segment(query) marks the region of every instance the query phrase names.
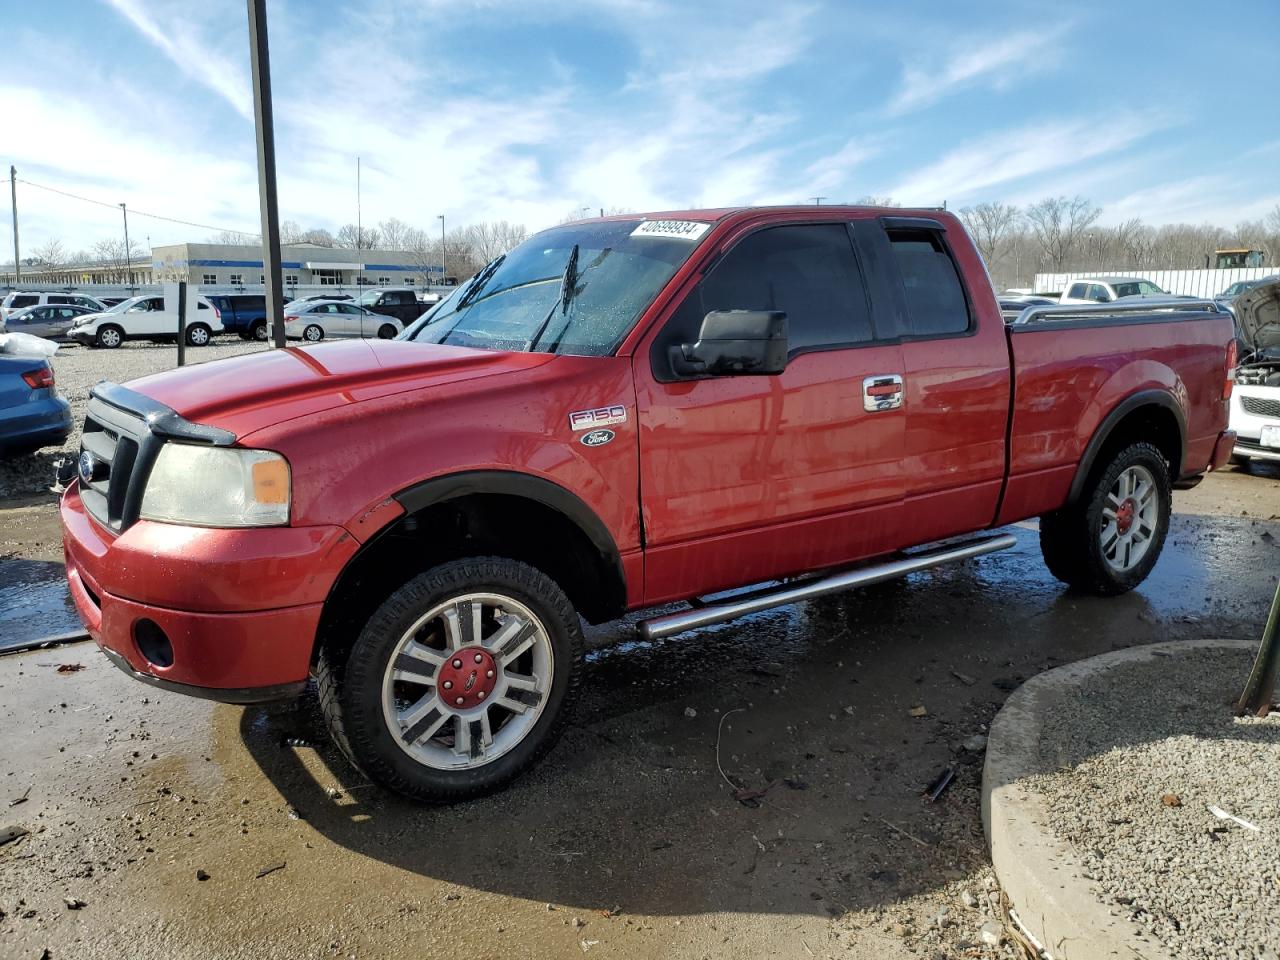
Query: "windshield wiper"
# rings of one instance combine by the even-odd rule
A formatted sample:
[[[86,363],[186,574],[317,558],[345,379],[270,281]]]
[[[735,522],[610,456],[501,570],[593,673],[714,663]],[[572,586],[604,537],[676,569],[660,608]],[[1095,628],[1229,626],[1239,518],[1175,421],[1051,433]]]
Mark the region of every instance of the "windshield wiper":
[[[578,274],[577,269],[579,253],[579,245],[575,243],[571,250],[562,276],[559,294],[558,298],[527,342],[524,350],[531,350],[545,332],[558,308],[562,315],[566,314],[575,293]]]
[[[452,312],[456,313],[470,304],[484,287],[505,259],[505,253],[492,261],[478,274],[469,289],[461,296],[457,305]]]

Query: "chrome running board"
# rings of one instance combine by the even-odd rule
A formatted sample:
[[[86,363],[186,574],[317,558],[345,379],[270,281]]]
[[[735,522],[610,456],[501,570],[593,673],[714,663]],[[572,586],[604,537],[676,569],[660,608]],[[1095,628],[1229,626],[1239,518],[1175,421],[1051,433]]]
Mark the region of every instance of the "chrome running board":
[[[754,592],[742,598],[727,598],[722,602],[715,602],[641,621],[636,625],[641,638],[654,640],[772,608],[898,578],[943,564],[972,558],[1013,547],[1018,541],[1008,533],[935,548],[887,562],[869,565],[807,581],[801,584],[784,584],[769,590]]]

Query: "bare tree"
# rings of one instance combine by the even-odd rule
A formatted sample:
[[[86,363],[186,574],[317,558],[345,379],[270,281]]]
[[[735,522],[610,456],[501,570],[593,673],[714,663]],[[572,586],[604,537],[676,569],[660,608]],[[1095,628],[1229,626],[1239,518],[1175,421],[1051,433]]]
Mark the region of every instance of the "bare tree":
[[[280,223],[279,228],[280,241],[282,245],[290,245],[299,243],[305,239],[305,235],[297,222],[292,220],[287,220]]]
[[[209,243],[227,245],[252,245],[259,243],[259,236],[255,234],[250,234],[237,231],[228,231],[224,230],[216,234],[209,239]]]
[[[379,245],[379,233],[376,227],[358,227],[354,224],[346,224],[336,234],[335,245],[342,248],[363,249],[373,249]]]
[[[379,223],[376,232],[379,237],[379,246],[384,249],[393,250],[407,250],[414,228],[394,216]]]
[[[328,247],[335,247],[335,241],[333,236],[328,230],[320,228],[311,228],[304,232],[300,242],[310,243],[317,246]]]
[[[71,259],[68,252],[59,239],[50,239],[33,251],[34,258],[47,267],[56,269],[67,265]]]
[[[123,239],[99,240],[92,249],[93,257],[106,271],[108,275],[112,277],[114,282],[127,282],[127,266],[139,265],[144,261],[145,253],[141,246],[131,241],[127,254]]]
[[[466,228],[469,248],[473,256],[483,263],[487,263],[496,257],[509,251],[528,237],[528,229],[523,225],[503,220],[477,223]]]
[[[1069,199],[1065,197],[1047,198],[1027,208],[1026,216],[1034,236],[1045,258],[1055,272],[1061,272],[1066,261],[1075,249],[1082,235],[1101,215],[1101,209],[1093,206],[1090,201],[1080,196]]]
[[[894,207],[901,206],[892,197],[885,195],[863,195],[855,201],[855,205],[864,206],[887,207]]]
[[[993,266],[1004,252],[1011,235],[1023,218],[1021,212],[1016,206],[995,202],[985,202],[974,206],[961,209],[959,215],[989,268]]]

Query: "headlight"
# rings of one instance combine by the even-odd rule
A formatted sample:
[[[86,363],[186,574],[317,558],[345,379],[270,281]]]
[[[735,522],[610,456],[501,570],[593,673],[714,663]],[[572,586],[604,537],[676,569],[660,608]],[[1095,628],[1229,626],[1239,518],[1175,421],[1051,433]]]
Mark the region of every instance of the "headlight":
[[[86,316],[82,316],[75,319],[73,326],[78,327],[86,325],[91,322],[92,317]]]
[[[227,447],[209,447],[167,442],[161,449],[147,483],[140,512],[143,519],[211,527],[242,527],[284,525],[289,521],[290,495],[290,473],[287,461],[275,452]]]

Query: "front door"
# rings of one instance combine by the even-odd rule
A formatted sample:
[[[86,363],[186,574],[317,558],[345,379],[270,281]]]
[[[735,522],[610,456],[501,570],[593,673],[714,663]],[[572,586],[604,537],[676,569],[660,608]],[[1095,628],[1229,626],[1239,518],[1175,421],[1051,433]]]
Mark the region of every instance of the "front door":
[[[837,564],[893,550],[903,490],[901,461],[904,436],[900,347],[879,337],[860,266],[845,222],[769,226],[737,240],[645,342],[634,358],[640,426],[642,512],[646,542],[646,603],[656,603]],[[782,375],[679,378],[666,360],[670,348],[696,340],[701,319],[710,311],[730,309],[780,310],[788,315],[789,361]]]

